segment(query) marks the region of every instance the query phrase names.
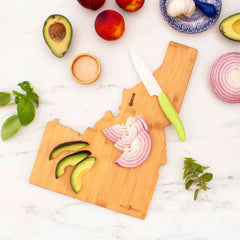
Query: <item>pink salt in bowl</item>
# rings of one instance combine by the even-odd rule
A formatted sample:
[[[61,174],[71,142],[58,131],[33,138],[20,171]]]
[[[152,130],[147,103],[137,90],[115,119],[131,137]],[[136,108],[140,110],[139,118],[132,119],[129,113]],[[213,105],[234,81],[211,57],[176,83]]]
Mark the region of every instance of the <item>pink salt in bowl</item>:
[[[99,60],[93,55],[88,53],[84,53],[79,55],[78,55],[73,59],[71,64],[70,67],[70,72],[73,79],[78,82],[82,84],[88,84],[93,82],[99,77],[101,70],[101,66]]]

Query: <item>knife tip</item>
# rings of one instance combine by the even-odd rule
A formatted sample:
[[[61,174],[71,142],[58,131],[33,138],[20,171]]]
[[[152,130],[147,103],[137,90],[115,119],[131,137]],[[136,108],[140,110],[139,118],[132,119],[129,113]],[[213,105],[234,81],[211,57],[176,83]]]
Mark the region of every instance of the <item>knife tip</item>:
[[[130,56],[133,58],[137,56],[135,55],[137,55],[135,50],[133,48],[129,48]]]

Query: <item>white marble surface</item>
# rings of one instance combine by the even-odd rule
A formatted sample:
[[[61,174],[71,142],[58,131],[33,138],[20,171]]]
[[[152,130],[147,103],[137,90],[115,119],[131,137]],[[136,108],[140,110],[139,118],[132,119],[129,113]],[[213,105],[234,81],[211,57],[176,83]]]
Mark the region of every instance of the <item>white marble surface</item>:
[[[95,239],[114,240],[147,240],[185,240],[240,239],[240,151],[240,117],[239,104],[228,104],[217,98],[210,87],[209,76],[212,64],[221,55],[228,52],[239,51],[239,43],[225,39],[218,31],[218,24],[227,16],[240,11],[240,2],[235,0],[224,1],[222,14],[216,25],[207,31],[196,35],[185,35],[170,28],[164,21],[159,10],[158,0],[147,0],[143,9],[135,13],[126,13],[119,9],[114,0],[108,0],[102,9],[94,12],[84,9],[74,0],[28,1],[0,0],[1,53],[0,64],[0,73],[1,91],[16,89],[17,82],[29,80],[40,95],[40,104],[34,122],[30,125],[21,129],[17,135],[4,143],[0,141],[0,240],[19,240],[66,239],[73,238],[91,240]],[[29,184],[29,179],[44,129],[47,122],[58,117],[61,123],[82,133],[88,126],[93,127],[96,120],[102,117],[106,110],[111,109],[116,116],[118,114],[122,96],[122,89],[132,87],[139,81],[129,57],[128,50],[131,46],[139,51],[153,71],[161,64],[167,45],[171,40],[197,48],[199,52],[189,85],[185,96],[180,115],[185,125],[188,140],[182,144],[178,139],[172,126],[165,127],[168,163],[160,168],[160,177],[146,219],[141,220],[99,207]],[[46,18],[53,13],[59,13],[68,17],[72,24],[74,33],[70,50],[63,59],[56,58],[47,47],[42,36],[42,27]],[[207,192],[201,192],[197,201],[193,202],[193,192],[185,190],[182,179],[183,160],[184,156],[192,156],[205,165],[209,166],[214,175],[213,181],[209,184],[212,189]],[[74,56],[83,52],[90,52],[98,56],[102,64],[102,74],[96,82],[87,86],[80,85],[72,80],[69,71],[69,65]],[[122,13],[126,22],[126,31],[122,38],[113,42],[104,41],[97,36],[93,26],[95,17],[100,10],[112,8]],[[16,111],[15,106],[0,109],[0,125],[10,115]]]

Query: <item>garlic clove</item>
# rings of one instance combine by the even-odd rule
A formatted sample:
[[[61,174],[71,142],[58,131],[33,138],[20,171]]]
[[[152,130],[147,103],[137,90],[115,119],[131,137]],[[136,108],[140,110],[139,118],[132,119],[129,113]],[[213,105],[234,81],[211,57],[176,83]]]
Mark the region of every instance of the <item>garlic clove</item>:
[[[191,17],[194,12],[195,12],[196,8],[195,4],[193,0],[170,0],[170,1],[167,7],[167,11],[168,15],[172,17],[176,17],[184,15],[190,17]]]
[[[196,9],[196,6],[194,1],[192,0],[185,0],[186,3],[185,8],[186,6],[184,15],[190,17],[192,16]]]

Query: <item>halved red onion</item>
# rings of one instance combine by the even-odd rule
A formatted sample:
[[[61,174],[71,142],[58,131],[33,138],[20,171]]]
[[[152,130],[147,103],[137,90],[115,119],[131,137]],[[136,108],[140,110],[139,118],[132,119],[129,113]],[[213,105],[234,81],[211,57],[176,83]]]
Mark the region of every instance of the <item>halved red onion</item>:
[[[221,56],[221,57],[217,59],[215,63],[213,65],[211,72],[211,82],[213,89],[217,95],[218,97],[227,102],[232,103],[240,103],[240,53],[236,52],[232,52]]]
[[[133,141],[141,132],[144,128],[147,132],[148,131],[148,127],[146,123],[142,117],[140,118],[138,118],[138,119],[133,125],[128,127],[127,129],[128,133],[127,134],[122,136],[114,145],[119,151],[125,151],[123,150],[127,147],[130,147]]]
[[[115,163],[120,166],[123,167],[128,168],[132,168],[136,167],[140,165],[146,160],[150,153],[151,149],[151,139],[148,133],[144,128],[141,132],[133,141],[130,148],[126,148],[124,149],[124,153],[119,157]]]
[[[127,128],[131,126],[138,120],[144,121],[141,115],[139,115],[135,117],[131,117],[127,118],[125,126],[124,124],[117,124],[110,127],[102,130],[102,131],[105,136],[105,137],[114,142],[116,142],[120,139],[121,139],[123,135],[128,135],[128,131]],[[147,123],[142,123],[145,124]]]

